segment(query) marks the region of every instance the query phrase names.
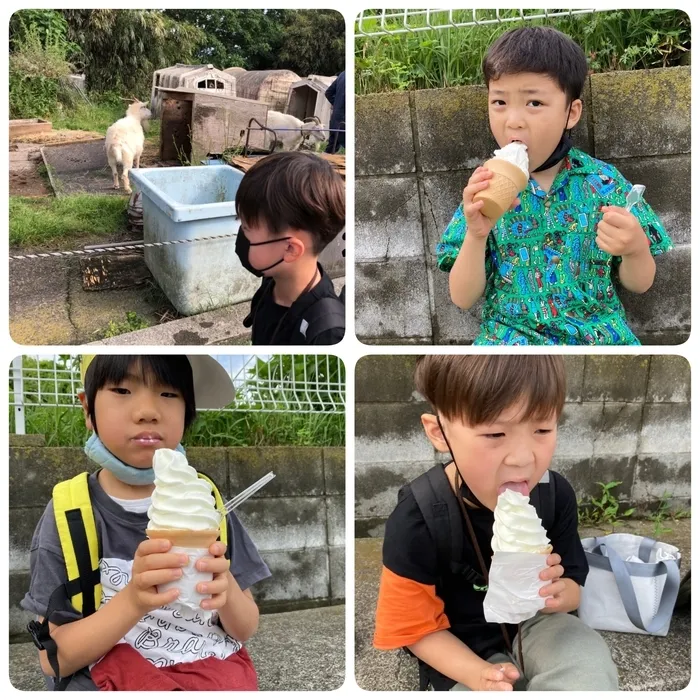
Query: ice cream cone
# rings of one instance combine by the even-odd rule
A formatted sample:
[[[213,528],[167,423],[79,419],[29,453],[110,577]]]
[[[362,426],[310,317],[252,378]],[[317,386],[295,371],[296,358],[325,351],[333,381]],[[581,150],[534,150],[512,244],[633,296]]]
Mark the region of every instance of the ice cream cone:
[[[220,534],[219,530],[210,529],[206,530],[163,529],[147,529],[146,534],[149,539],[165,539],[171,542],[172,545],[178,547],[208,549],[218,538]]]
[[[484,167],[491,171],[493,175],[490,179],[488,188],[476,194],[473,198],[473,202],[484,201],[484,205],[480,211],[493,222],[497,221],[511,206],[514,199],[527,185],[528,177],[518,166],[502,159],[495,158],[484,163]]]

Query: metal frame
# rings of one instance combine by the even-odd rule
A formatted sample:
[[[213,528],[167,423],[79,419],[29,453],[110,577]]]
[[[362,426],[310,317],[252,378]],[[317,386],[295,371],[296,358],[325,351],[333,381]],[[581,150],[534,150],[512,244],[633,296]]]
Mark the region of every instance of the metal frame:
[[[214,355],[215,359],[226,369],[234,384],[238,405],[221,410],[225,411],[310,414],[314,413],[329,414],[345,413],[345,372],[341,359],[333,355]],[[15,358],[9,369],[10,390],[9,403],[14,413],[15,433],[25,434],[26,413],[38,408],[72,409],[81,410],[76,393],[82,388],[79,369],[72,367],[74,355],[66,367],[57,367],[58,355],[31,355]],[[302,378],[286,377],[280,372],[266,378],[256,378],[254,371],[258,360],[268,361],[275,357],[292,358],[292,363],[299,357],[304,358]],[[30,357],[38,362],[36,367],[22,367],[23,357]],[[40,360],[53,361],[53,367],[42,368],[38,366]],[[313,367],[309,368],[307,360],[315,357]],[[337,376],[336,382],[329,379],[334,370]]]
[[[412,33],[434,30],[440,30],[514,22],[578,15],[606,11],[602,9],[590,9],[554,11],[544,10],[533,10],[531,14],[526,14],[524,9],[519,9],[519,15],[514,17],[501,17],[502,10],[471,10],[472,20],[464,21],[455,21],[454,16],[456,12],[462,14],[470,10],[466,9],[451,9],[399,10],[387,9],[381,10],[379,14],[370,14],[371,11],[362,11],[356,23],[355,38]],[[447,13],[448,19],[446,23],[433,23],[430,17]],[[366,31],[362,26],[367,22],[375,23],[380,22],[380,29]],[[424,24],[410,24],[409,19],[423,18]],[[478,18],[477,13],[495,13],[494,17]],[[401,26],[388,28],[387,19],[391,25],[401,21]]]

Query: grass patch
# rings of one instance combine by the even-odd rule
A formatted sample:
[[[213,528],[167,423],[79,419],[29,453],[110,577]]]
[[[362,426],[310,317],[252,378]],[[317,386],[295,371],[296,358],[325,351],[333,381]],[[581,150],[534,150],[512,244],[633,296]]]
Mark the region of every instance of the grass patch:
[[[76,195],[60,198],[48,198],[38,199],[13,196],[9,198],[9,243],[14,246],[39,245],[69,240],[74,237],[86,234],[110,234],[126,231],[128,199],[117,196],[93,195]]]
[[[130,332],[147,328],[152,325],[149,321],[135,312],[126,312],[124,321],[110,321],[106,328],[96,331],[95,335],[97,339],[102,339],[114,337]]]
[[[202,446],[206,447],[229,446],[343,446],[345,442],[345,416],[341,414],[299,414],[285,413],[205,411],[200,413],[182,441],[185,446]],[[45,436],[47,446],[82,447],[89,436],[81,409],[75,406],[58,407],[27,407],[25,417],[27,434],[41,434]],[[10,407],[10,431],[14,432],[14,409]]]

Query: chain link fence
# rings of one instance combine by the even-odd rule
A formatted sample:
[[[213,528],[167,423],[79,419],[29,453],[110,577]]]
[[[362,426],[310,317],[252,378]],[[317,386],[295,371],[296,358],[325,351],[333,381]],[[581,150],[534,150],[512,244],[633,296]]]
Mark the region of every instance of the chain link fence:
[[[236,401],[221,412],[317,414],[343,414],[345,410],[345,370],[341,358],[329,355],[254,355],[232,356],[213,356],[226,370],[232,379],[236,393]],[[10,422],[11,430],[17,434],[25,434],[26,418],[32,411],[51,409],[81,411],[77,393],[82,387],[80,372],[80,355],[25,355],[16,358],[12,363],[9,374],[9,398],[12,414]]]

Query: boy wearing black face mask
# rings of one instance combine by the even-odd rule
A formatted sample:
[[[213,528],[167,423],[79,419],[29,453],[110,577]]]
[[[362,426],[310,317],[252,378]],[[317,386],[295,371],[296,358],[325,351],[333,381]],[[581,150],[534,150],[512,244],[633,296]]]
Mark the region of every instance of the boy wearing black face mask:
[[[243,322],[246,327],[252,327],[252,344],[257,345],[331,345],[343,339],[345,328],[344,306],[335,293],[332,282],[318,262],[318,256],[343,228],[345,223],[345,183],[328,162],[311,153],[287,152],[267,156],[254,165],[242,179],[236,197],[236,208],[241,224],[236,243],[236,252],[243,266],[254,275],[264,278],[251,303],[251,312]]]
[[[588,70],[584,51],[567,36],[550,27],[532,26],[506,32],[489,48],[482,65],[488,92],[489,125],[500,149],[517,140],[527,146],[530,180],[510,210],[494,222],[482,213],[484,202],[473,197],[489,188],[494,174],[485,167],[476,168],[463,192],[463,200],[437,246],[438,268],[450,272],[449,286],[452,302],[466,310],[484,295],[481,330],[474,344],[481,345],[638,345],[612,281],[611,272],[616,269],[623,287],[639,294],[651,288],[655,274],[654,256],[672,249],[672,243],[658,217],[643,199],[628,212],[625,198],[633,187],[614,166],[596,159],[573,146],[568,134],[581,118],[582,106],[581,96]]]

